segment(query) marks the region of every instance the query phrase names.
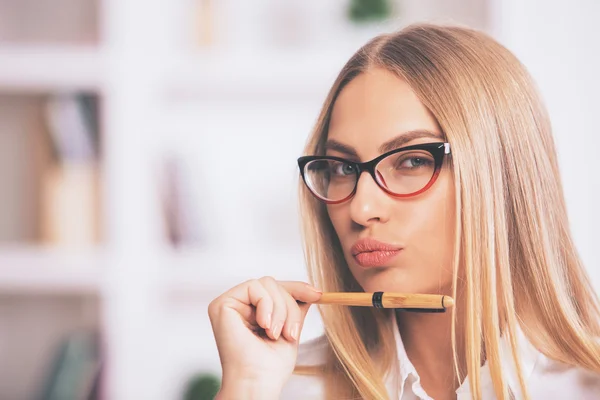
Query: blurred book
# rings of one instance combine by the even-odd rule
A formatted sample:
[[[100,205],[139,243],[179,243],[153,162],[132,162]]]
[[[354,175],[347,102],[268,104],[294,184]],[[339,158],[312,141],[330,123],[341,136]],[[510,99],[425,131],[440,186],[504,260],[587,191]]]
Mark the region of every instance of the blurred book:
[[[95,96],[77,93],[54,95],[47,100],[45,112],[49,134],[54,152],[55,162],[43,170],[41,208],[41,236],[43,242],[56,245],[79,246],[89,245],[97,242],[100,234],[99,219],[99,169],[98,165],[99,151],[98,105]]]
[[[102,368],[102,360],[98,337],[97,333],[84,331],[72,333],[62,341],[58,347],[52,360],[38,400],[94,400],[99,398],[100,379]]]
[[[214,41],[214,23],[215,13],[213,0],[196,0],[197,4],[196,5],[197,10],[195,14],[196,16],[195,26],[196,42],[202,48],[210,47]]]
[[[91,105],[90,97],[82,94],[60,94],[51,96],[47,101],[46,110],[49,131],[59,162],[74,163],[89,163],[94,161],[96,157],[96,140],[97,130],[93,124],[97,124],[97,118],[93,114],[95,109]]]
[[[0,42],[12,44],[23,44],[28,45],[34,43],[42,45],[72,44],[94,44],[99,41],[100,3],[96,0],[87,1],[75,0],[24,0],[12,1],[0,1]]]
[[[86,246],[99,242],[99,210],[98,180],[97,167],[92,164],[66,163],[59,166],[53,166],[44,171],[42,194],[41,231],[42,242],[53,245],[68,246]]]
[[[39,239],[38,221],[39,217],[39,210],[37,202],[40,196],[40,173],[51,161],[51,156],[45,135],[45,123],[42,111],[43,107],[42,99],[34,96],[16,95],[0,95],[0,241],[13,243],[34,242]]]
[[[200,225],[196,207],[197,207],[199,202],[195,200],[190,187],[193,183],[188,174],[186,174],[182,160],[178,158],[173,157],[163,163],[162,173],[162,177],[160,181],[161,202],[162,206],[165,236],[169,244],[174,247],[192,246],[198,244],[201,240]]]

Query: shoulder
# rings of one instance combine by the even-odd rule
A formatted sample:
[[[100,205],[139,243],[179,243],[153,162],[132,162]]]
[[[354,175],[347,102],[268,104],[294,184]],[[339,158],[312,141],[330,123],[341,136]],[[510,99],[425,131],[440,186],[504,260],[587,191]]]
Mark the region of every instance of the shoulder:
[[[280,398],[286,400],[311,400],[324,399],[324,392],[323,379],[317,374],[306,374],[294,373],[286,383],[284,387]],[[324,364],[327,358],[329,344],[325,336],[321,336],[317,338],[306,342],[299,345],[297,361],[297,366],[317,367]]]
[[[570,398],[584,400],[600,399],[600,374],[595,372],[572,366],[550,359],[540,353],[534,369],[529,379],[528,385],[531,398],[535,399],[540,398]]]

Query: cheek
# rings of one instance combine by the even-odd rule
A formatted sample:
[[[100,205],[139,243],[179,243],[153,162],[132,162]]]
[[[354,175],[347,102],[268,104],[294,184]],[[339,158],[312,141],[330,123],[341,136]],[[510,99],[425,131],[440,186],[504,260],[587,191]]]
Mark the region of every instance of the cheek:
[[[351,228],[351,219],[349,213],[349,209],[346,204],[342,204],[332,205],[328,205],[327,209],[329,217],[338,237],[343,244],[344,242],[345,232],[349,232]]]
[[[435,186],[430,189],[432,191],[424,199],[416,199],[411,206],[408,215],[404,215],[404,226],[413,245],[417,244],[430,247],[430,251],[433,252],[447,246],[452,246],[454,242],[454,230],[456,210],[455,207],[455,198],[452,180],[445,176],[440,176]]]
[[[396,261],[396,265],[378,272],[362,270],[352,259],[348,259],[348,265],[352,274],[361,286],[367,291],[385,290],[391,291],[435,293],[442,287],[449,287],[452,281],[452,268],[455,234],[455,193],[453,180],[450,171],[444,170],[440,174],[435,184],[426,192],[419,196],[409,199],[392,200],[386,204],[386,215],[390,217],[383,225],[375,229],[384,239],[395,240],[405,245],[405,253]],[[337,234],[345,249],[355,236],[350,213],[349,203],[327,206],[330,219]]]
[[[431,279],[448,284],[452,277],[452,266],[455,238],[455,218],[456,214],[454,185],[449,173],[441,174],[436,183],[431,189],[427,196],[422,199],[416,199],[410,208],[409,214],[404,214],[405,222],[399,221],[400,231],[404,230],[407,248],[410,252],[411,264],[418,268],[422,274],[419,274],[423,280]]]
[[[410,199],[394,201],[391,217],[388,222],[389,232],[406,246],[404,252],[391,266],[377,273],[362,270],[355,265],[351,265],[351,272],[366,291],[380,290],[419,293],[436,293],[450,290],[453,276],[453,261],[455,237],[455,200],[452,178],[447,175],[441,175],[435,185],[421,196]]]

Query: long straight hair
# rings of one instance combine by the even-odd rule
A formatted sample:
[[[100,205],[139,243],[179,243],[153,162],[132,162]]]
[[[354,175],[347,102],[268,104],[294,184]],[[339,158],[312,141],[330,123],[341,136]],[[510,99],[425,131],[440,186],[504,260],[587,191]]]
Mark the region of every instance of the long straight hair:
[[[458,326],[456,310],[452,311],[452,340],[457,378],[461,380],[458,359],[466,363],[472,397],[481,398],[480,369],[485,356],[489,366],[497,399],[507,399],[518,389],[528,398],[526,385],[520,367],[516,333],[519,327],[531,343],[549,358],[600,373],[600,309],[598,299],[578,255],[571,237],[549,118],[530,76],[513,54],[487,35],[467,28],[418,24],[395,33],[378,36],[360,49],[345,65],[331,88],[305,149],[306,155],[323,154],[332,108],[341,90],[354,78],[370,68],[384,68],[406,81],[436,119],[452,148],[451,167],[456,191],[456,217],[453,290],[456,299],[459,265],[464,276],[464,325]],[[331,309],[319,307],[329,344],[330,358],[319,370],[330,376],[326,384],[345,396],[372,399],[388,399],[384,378],[397,364],[390,314],[383,310],[360,308]],[[300,204],[306,259],[312,283],[326,291],[361,291],[360,287],[350,272],[325,207],[300,182]],[[508,338],[519,379],[519,388],[508,388],[500,356],[500,337]],[[465,352],[457,355],[457,329],[465,334]]]

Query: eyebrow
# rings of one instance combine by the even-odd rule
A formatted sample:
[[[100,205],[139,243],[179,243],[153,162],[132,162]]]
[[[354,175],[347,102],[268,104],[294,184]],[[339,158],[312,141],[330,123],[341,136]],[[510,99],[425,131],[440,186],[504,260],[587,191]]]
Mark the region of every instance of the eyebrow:
[[[401,147],[414,140],[421,138],[428,138],[443,139],[442,135],[439,133],[426,130],[414,130],[405,132],[390,140],[382,144],[378,149],[380,153],[385,153]],[[358,157],[356,150],[352,147],[342,143],[333,139],[329,139],[325,145],[325,150],[336,151],[345,154],[349,156]]]

